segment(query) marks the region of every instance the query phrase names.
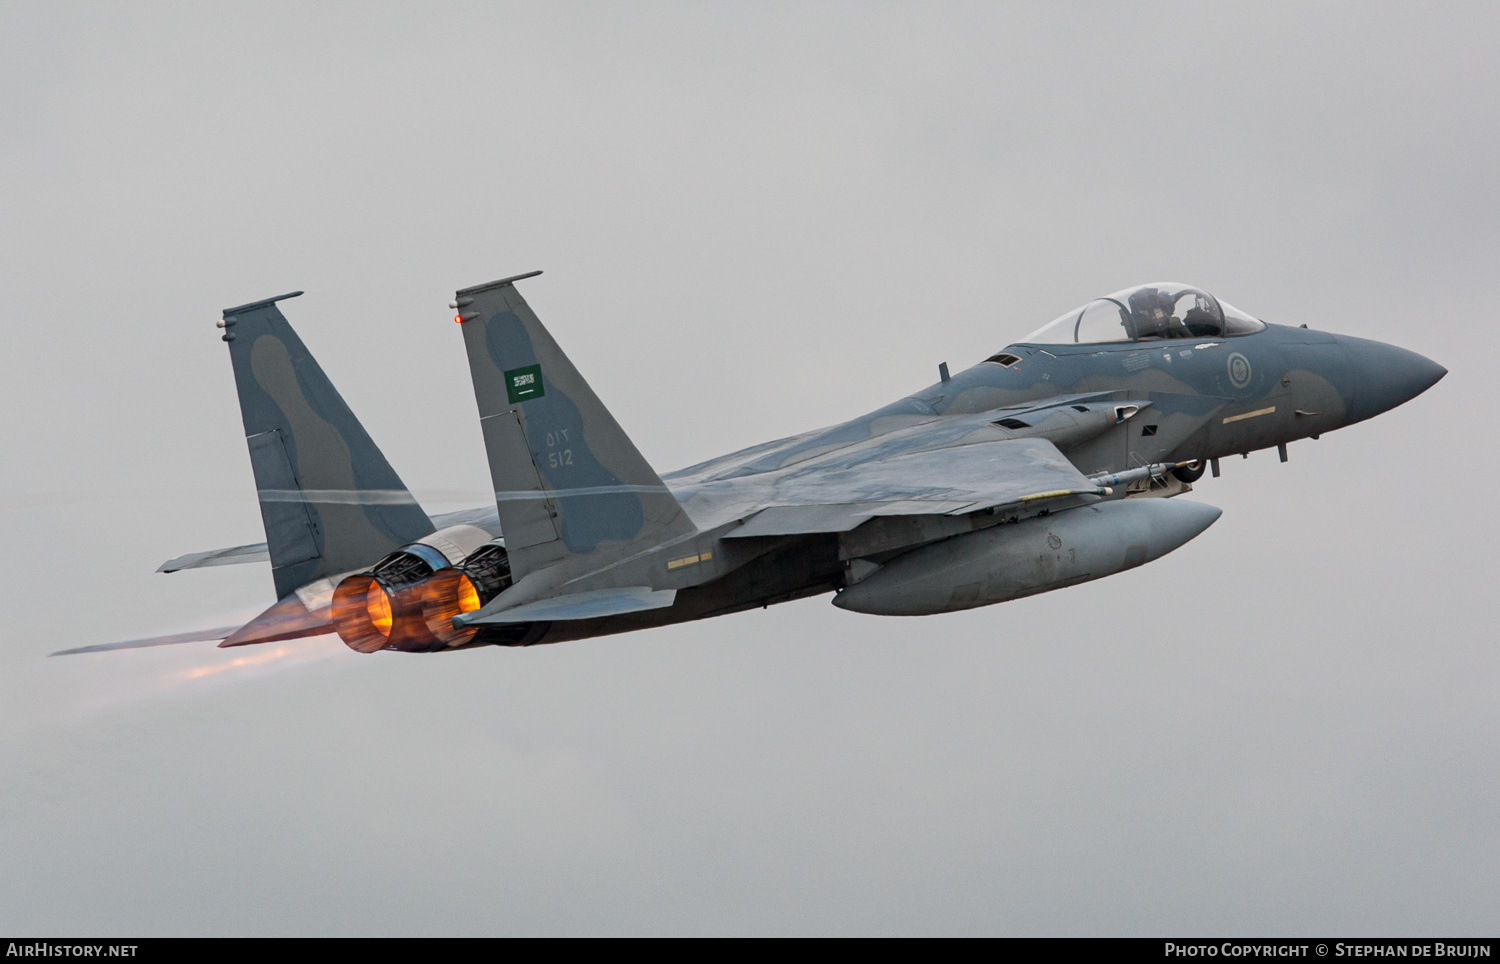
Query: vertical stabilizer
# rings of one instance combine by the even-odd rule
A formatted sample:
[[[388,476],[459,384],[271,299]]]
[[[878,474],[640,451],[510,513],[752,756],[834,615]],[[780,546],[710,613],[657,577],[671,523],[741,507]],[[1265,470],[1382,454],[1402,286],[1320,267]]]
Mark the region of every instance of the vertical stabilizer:
[[[312,581],[371,565],[390,552],[435,530],[432,524],[274,303],[292,294],[224,310],[224,340],[228,343],[267,539],[278,599]]]
[[[512,283],[524,275],[458,291],[456,303],[462,325],[505,543],[516,578],[570,556],[594,555],[602,563],[696,531],[683,509],[533,313]]]

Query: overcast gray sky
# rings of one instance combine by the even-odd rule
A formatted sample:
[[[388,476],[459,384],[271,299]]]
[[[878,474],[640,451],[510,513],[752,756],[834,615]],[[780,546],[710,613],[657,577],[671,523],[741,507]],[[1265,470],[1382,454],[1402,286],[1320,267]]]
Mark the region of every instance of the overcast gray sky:
[[[1495,643],[1497,265],[1500,261],[1500,7],[1477,5],[530,4],[31,4],[0,0],[0,509],[6,625],[0,638],[0,931],[124,934],[1482,934],[1500,931],[1500,654]],[[1088,297],[1152,279],[1192,282],[1265,319],[1390,341],[1440,360],[1452,373],[1424,397],[1373,421],[1226,466],[1191,496],[1225,509],[1205,536],[1150,566],[1078,588],[951,616],[891,620],[839,612],[824,597],[698,624],[527,650],[357,656],[333,638],[225,652],[210,644],[47,660],[52,649],[227,623],[273,601],[265,565],[155,575],[168,556],[262,539],[228,358],[213,325],[222,307],[301,287],[285,312],[406,481],[436,511],[480,502],[488,481],[460,337],[444,306],[455,288],[540,267],[525,296],[660,471],[869,411],[976,361]]]

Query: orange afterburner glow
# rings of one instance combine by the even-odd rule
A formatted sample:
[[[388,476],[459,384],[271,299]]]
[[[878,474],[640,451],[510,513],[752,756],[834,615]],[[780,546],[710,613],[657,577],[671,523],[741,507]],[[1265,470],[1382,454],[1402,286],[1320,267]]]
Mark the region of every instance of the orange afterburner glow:
[[[455,629],[451,623],[454,616],[479,609],[483,605],[477,588],[466,574],[456,569],[444,569],[418,582],[389,590],[369,573],[350,575],[335,588],[332,606],[334,628],[346,645],[359,652],[370,653],[385,649],[415,652],[426,652],[461,646],[477,636],[477,628]]]
[[[382,635],[389,638],[393,621],[391,605],[389,597],[382,587],[377,583],[371,584],[366,594],[366,608],[371,624]]]
[[[461,314],[456,314],[454,317],[454,322],[460,324],[461,324],[463,320]]]
[[[466,576],[459,580],[458,599],[459,608],[461,612],[470,612],[479,609],[481,605],[477,590],[470,579]]]
[[[481,604],[477,589],[467,575],[457,569],[444,569],[422,583],[422,614],[426,629],[436,641],[446,647],[458,646],[468,642],[478,633],[475,627],[457,629],[452,626],[453,616],[479,609]]]
[[[331,613],[335,629],[339,636],[351,649],[366,653],[375,652],[387,646],[393,621],[389,597],[370,574],[359,574],[346,577],[334,590]]]

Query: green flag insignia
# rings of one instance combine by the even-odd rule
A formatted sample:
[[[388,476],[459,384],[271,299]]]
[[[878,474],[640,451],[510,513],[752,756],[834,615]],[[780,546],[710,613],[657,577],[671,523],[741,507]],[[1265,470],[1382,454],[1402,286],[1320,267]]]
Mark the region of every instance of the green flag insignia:
[[[540,365],[531,365],[503,372],[505,380],[509,403],[516,403],[544,396],[544,390]]]

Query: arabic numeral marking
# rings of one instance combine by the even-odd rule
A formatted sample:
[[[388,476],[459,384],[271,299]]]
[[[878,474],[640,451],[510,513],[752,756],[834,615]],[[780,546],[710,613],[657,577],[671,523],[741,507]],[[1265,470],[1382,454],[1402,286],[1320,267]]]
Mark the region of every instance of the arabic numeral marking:
[[[567,429],[563,428],[546,432],[545,442],[548,449],[547,458],[549,467],[554,469],[573,465],[572,449],[563,447],[569,442],[569,434]]]

